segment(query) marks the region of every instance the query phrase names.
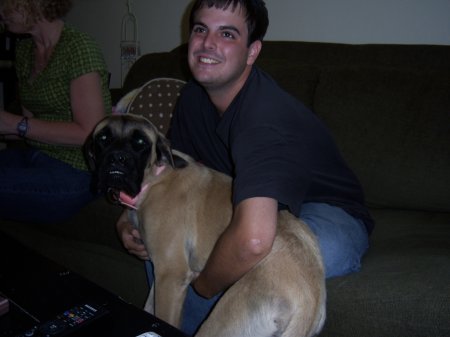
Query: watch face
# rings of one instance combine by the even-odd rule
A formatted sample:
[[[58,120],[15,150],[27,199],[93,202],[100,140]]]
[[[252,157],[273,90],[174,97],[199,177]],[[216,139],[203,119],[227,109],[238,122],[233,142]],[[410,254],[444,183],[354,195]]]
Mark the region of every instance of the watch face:
[[[28,119],[29,118],[25,117],[18,123],[17,128],[18,133],[21,137],[25,136],[28,130]]]

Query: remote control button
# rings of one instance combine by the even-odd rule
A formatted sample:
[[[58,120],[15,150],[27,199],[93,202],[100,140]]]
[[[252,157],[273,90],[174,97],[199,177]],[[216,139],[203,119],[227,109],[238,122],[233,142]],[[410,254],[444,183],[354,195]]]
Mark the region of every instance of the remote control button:
[[[67,326],[63,321],[58,320],[54,320],[46,323],[42,325],[39,329],[42,333],[49,335],[54,335],[59,333],[65,330]]]
[[[31,329],[26,331],[23,335],[23,336],[27,337],[31,337],[35,335],[36,329],[36,327],[35,327]]]

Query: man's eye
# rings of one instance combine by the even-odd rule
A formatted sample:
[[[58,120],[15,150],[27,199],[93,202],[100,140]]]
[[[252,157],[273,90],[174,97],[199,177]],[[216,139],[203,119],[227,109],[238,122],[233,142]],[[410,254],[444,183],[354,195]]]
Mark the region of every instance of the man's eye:
[[[195,33],[200,34],[198,33],[203,33],[207,30],[203,27],[199,26],[195,26],[192,31]]]
[[[233,34],[229,32],[224,32],[223,31],[222,36],[228,39],[233,39],[235,38],[234,34]]]

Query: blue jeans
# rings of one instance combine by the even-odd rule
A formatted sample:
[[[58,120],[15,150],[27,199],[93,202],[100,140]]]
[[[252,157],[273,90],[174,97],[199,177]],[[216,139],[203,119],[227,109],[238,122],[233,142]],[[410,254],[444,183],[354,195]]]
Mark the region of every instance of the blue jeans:
[[[326,278],[345,275],[359,270],[361,266],[361,258],[367,250],[369,245],[369,240],[366,228],[362,221],[351,216],[340,208],[322,203],[303,203],[299,218],[305,222],[317,237],[324,262]],[[189,287],[183,310],[184,314],[181,330],[190,336],[194,334],[220,297],[219,295],[209,300],[203,298],[197,295],[193,289]],[[151,269],[151,263],[147,263],[147,271],[152,278]]]
[[[14,220],[37,223],[56,222],[66,219],[73,215],[83,206],[93,199],[94,195],[91,191],[91,176],[89,172],[76,169],[69,165],[56,159],[52,158],[38,150],[32,149],[5,149],[0,152],[0,220]]]

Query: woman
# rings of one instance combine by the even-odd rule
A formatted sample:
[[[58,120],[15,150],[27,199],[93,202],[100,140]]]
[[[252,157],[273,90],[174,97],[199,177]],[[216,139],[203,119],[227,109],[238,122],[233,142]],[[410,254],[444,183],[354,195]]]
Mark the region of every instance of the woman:
[[[71,216],[94,197],[90,190],[91,176],[86,167],[81,148],[86,138],[97,122],[101,120],[112,107],[108,87],[108,74],[104,60],[98,47],[92,39],[64,23],[63,18],[71,8],[71,0],[0,0],[0,14],[7,29],[13,33],[30,35],[17,44],[16,55],[16,66],[22,115],[0,110],[0,133],[8,138],[25,138],[30,147],[19,149],[7,149],[0,152],[0,219],[10,219],[37,222],[55,222]]]

